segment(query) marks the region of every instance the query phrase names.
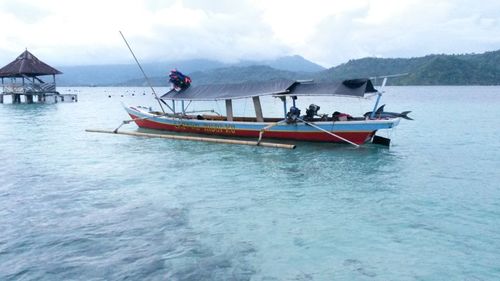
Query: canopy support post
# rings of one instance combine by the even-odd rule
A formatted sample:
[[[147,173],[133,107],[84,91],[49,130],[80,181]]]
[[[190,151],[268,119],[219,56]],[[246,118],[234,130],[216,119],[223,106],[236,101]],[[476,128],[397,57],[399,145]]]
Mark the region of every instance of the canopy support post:
[[[186,112],[185,107],[184,100],[181,101],[182,113],[184,115],[186,115],[185,110]]]
[[[287,107],[286,100],[286,96],[281,96],[280,99],[281,99],[283,103],[284,113],[284,118],[286,118],[287,114]]]
[[[258,122],[264,122],[263,113],[262,114],[262,109],[259,96],[256,96],[252,97],[256,114],[257,123]]]
[[[233,115],[232,100],[230,99],[226,99],[225,101],[226,111],[227,121],[233,121]]]
[[[380,93],[379,91],[377,95],[377,99],[376,101],[373,109],[371,114],[370,115],[370,119],[374,119],[378,105],[382,95],[381,91]]]

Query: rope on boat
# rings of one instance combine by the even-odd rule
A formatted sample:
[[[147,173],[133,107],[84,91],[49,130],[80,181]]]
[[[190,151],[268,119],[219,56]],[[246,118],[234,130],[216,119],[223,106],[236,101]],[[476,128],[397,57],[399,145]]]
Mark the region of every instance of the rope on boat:
[[[335,137],[344,141],[356,147],[359,147],[359,145],[340,136],[324,129],[318,126],[311,122],[308,122],[298,117],[297,116],[297,120],[304,122],[304,123],[313,127],[323,132]]]
[[[129,132],[117,132],[108,130],[92,129],[87,129],[84,131],[88,132],[99,133],[118,134],[143,137],[158,138],[171,139],[180,140],[199,141],[215,143],[233,144],[246,145],[276,148],[294,149],[297,147],[292,144],[288,144],[265,142],[258,143],[255,141],[248,141],[232,139],[213,138],[203,137],[186,136],[180,135],[156,134],[151,133]]]
[[[214,113],[219,116],[223,116],[222,115],[213,109],[209,109],[211,110],[199,110],[187,111],[184,113],[198,113],[207,112]]]

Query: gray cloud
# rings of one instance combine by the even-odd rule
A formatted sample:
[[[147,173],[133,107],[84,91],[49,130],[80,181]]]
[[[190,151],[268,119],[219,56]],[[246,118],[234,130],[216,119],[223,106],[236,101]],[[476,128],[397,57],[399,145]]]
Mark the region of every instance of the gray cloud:
[[[36,24],[45,18],[50,16],[51,14],[50,10],[33,4],[33,2],[29,2],[20,0],[18,1],[4,1],[0,2],[0,9],[3,13],[11,15],[19,20],[28,24]]]
[[[245,2],[227,1],[220,2],[216,5],[210,5],[205,1],[196,1],[192,0],[184,2],[185,6],[202,11],[204,15],[199,25],[195,27],[185,26],[155,26],[152,30],[153,36],[143,37],[139,36],[133,39],[138,41],[142,49],[148,49],[148,46],[157,46],[156,50],[147,55],[146,60],[164,59],[195,58],[208,58],[231,62],[247,58],[271,58],[292,53],[291,49],[274,38],[271,27],[259,20],[260,15],[258,11]]]
[[[329,65],[336,65],[351,59],[369,56],[386,57],[408,57],[421,56],[433,53],[459,53],[482,52],[500,48],[500,30],[499,26],[500,14],[491,13],[492,9],[500,10],[500,5],[496,3],[481,6],[481,8],[462,5],[456,5],[450,1],[435,1],[431,2],[421,2],[402,11],[381,22],[373,22],[368,19],[373,11],[370,7],[338,16],[334,16],[327,18],[320,24],[312,41],[316,43],[309,51],[305,50],[305,55]]]
[[[380,0],[376,1],[358,0],[353,2],[313,0],[305,2],[275,0],[268,2],[257,0],[234,1],[230,0],[209,1],[199,0],[142,0],[104,1],[93,0],[66,2],[46,0],[42,3],[14,0],[3,0],[0,4],[0,25],[17,27],[0,32],[0,63],[8,63],[27,47],[43,60],[56,65],[116,63],[130,63],[130,56],[117,31],[122,30],[142,61],[200,58],[234,61],[245,59],[266,59],[286,55],[298,54],[326,66],[338,65],[350,59],[368,56],[389,57],[403,57],[420,56],[432,53],[460,53],[481,52],[500,49],[500,2],[493,0],[480,2],[461,0],[404,0],[398,1]]]

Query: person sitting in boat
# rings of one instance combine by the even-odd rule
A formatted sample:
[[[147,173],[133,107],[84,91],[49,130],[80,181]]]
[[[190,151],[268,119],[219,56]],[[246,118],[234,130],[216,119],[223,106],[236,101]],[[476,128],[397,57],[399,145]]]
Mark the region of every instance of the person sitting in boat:
[[[332,114],[333,121],[345,121],[352,120],[353,118],[352,116],[346,113],[343,113],[336,111]]]

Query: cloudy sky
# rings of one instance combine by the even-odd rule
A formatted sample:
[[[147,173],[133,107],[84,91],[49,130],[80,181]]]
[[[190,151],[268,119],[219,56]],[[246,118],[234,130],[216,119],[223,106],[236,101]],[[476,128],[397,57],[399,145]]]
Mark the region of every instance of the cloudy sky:
[[[326,67],[337,65],[351,59],[369,56],[384,57],[410,57],[436,53],[478,53],[500,49],[500,0],[303,0],[121,0],[0,0],[0,64],[5,65],[27,48],[42,60],[54,65],[98,64],[111,63],[134,63],[118,31],[122,31],[141,61],[205,58],[234,62],[243,59],[270,59],[281,56],[297,54]]]

